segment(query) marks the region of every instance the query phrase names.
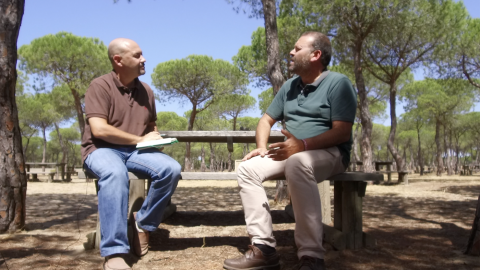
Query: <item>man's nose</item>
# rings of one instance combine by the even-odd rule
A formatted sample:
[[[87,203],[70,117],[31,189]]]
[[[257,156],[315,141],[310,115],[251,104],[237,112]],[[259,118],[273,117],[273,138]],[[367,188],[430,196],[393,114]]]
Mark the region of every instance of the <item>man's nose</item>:
[[[141,58],[141,62],[143,62],[141,63],[146,62],[146,60],[142,55]]]

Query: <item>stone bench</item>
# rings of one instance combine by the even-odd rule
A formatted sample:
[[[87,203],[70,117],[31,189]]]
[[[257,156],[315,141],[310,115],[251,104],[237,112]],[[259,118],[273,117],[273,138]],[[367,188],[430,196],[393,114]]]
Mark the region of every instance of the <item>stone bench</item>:
[[[53,182],[55,174],[57,173],[53,172],[36,172],[34,173],[30,172],[26,172],[27,176],[27,181],[32,182],[39,182],[38,175],[48,175],[48,182]],[[31,174],[32,178],[30,180],[30,176]]]

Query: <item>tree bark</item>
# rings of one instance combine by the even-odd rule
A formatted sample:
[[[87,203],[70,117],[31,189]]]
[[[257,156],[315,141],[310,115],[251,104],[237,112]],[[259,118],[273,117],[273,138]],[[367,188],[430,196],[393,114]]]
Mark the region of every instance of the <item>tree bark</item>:
[[[276,5],[275,0],[262,0],[263,9],[264,15],[265,31],[266,37],[267,59],[267,67],[268,77],[272,85],[274,96],[278,92],[282,85],[284,84],[285,80],[282,74],[280,66],[279,49],[279,43],[277,26],[276,19]]]
[[[200,170],[201,172],[205,172],[206,171],[205,158],[205,151],[204,146],[202,143],[201,152],[201,165]]]
[[[191,161],[191,143],[186,141],[185,165],[184,171],[192,171],[193,169],[193,164]],[[193,104],[192,110],[191,112],[187,130],[190,131],[192,131],[197,112],[196,109],[196,104]]]
[[[272,85],[274,96],[285,82],[285,80],[281,72],[278,33],[276,19],[276,5],[275,0],[262,0],[262,4],[263,8],[267,51],[267,70],[269,80]],[[278,183],[280,179],[277,183],[277,189],[275,201],[280,202],[289,198],[288,191],[286,183]]]
[[[354,56],[354,67],[355,81],[360,101],[359,103],[360,111],[360,116],[362,128],[361,151],[362,155],[363,169],[364,172],[374,172],[373,162],[373,158],[371,144],[371,135],[373,126],[369,110],[369,105],[362,68],[361,60],[362,40],[356,42],[352,49]]]
[[[59,143],[62,149],[63,155],[61,161],[61,163],[66,163],[68,155],[68,150],[62,138],[61,133],[60,133],[58,124],[55,121],[54,125],[57,133],[57,135],[59,139]]]
[[[84,114],[81,101],[81,98],[79,94],[75,89],[71,89],[71,92],[74,98],[75,109],[77,114],[77,118],[79,123],[79,127],[81,132],[81,138],[83,138],[83,136],[85,128],[85,123]]]
[[[387,146],[395,161],[397,165],[397,170],[398,172],[406,170],[405,165],[405,161],[398,152],[397,149],[394,144],[395,137],[397,125],[396,110],[396,85],[391,83],[390,88],[390,109],[391,123],[391,127],[388,140],[387,142]]]
[[[424,173],[424,165],[422,155],[421,147],[421,143],[420,128],[417,128],[417,132],[418,146],[418,161],[420,168],[420,175],[423,175]]]
[[[444,152],[446,156],[447,174],[448,175],[452,175],[453,173],[451,164],[451,160],[448,142],[448,138],[447,134],[445,116],[444,118],[444,122],[443,129],[444,147]]]
[[[228,152],[228,172],[231,172],[233,170],[232,167],[232,152]]]
[[[22,148],[21,134],[19,126],[18,113],[15,98],[15,94],[17,75],[16,69],[17,57],[17,42],[19,30],[24,11],[25,0],[11,0],[9,1],[0,1],[0,53],[0,96],[0,233],[13,232],[20,230],[25,226],[27,178],[26,177],[24,159]]]
[[[214,148],[212,143],[209,143],[210,151],[210,171],[212,172],[216,171],[215,160],[215,153]]]
[[[436,119],[435,134],[436,152],[437,170],[436,174],[437,176],[441,176],[444,170],[443,171],[444,164],[443,166],[443,161],[441,156],[442,152],[442,148],[440,138],[440,127],[441,123],[439,119],[438,118]]]
[[[43,152],[42,159],[42,163],[45,163],[46,161],[46,152],[47,148],[46,131],[46,127],[44,126],[42,126],[43,145]]]

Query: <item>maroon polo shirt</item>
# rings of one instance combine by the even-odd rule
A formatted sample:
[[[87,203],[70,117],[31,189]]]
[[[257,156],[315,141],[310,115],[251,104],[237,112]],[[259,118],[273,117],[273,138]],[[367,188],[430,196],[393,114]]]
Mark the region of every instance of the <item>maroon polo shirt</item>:
[[[85,97],[85,104],[86,124],[81,146],[82,160],[85,161],[86,157],[96,149],[101,148],[118,146],[94,137],[88,120],[92,117],[97,117],[106,119],[108,124],[125,132],[139,136],[144,136],[148,123],[156,121],[155,99],[153,92],[149,86],[136,78],[134,88],[130,89],[123,85],[118,79],[115,72],[113,70],[111,73],[104,75],[93,80],[86,92]]]

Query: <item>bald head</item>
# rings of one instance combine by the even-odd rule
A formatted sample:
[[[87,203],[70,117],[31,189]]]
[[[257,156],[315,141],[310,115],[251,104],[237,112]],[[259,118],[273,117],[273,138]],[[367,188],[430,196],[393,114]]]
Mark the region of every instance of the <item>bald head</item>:
[[[138,47],[138,44],[134,41],[130,39],[122,38],[118,38],[111,41],[108,47],[108,54],[109,58],[113,65],[114,60],[113,59],[114,55],[119,55],[123,57],[124,54],[134,45]]]

